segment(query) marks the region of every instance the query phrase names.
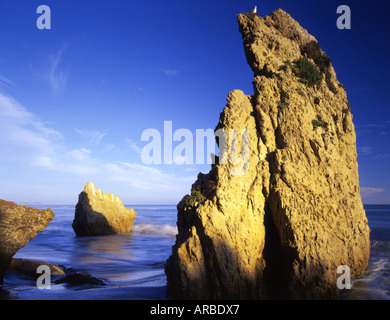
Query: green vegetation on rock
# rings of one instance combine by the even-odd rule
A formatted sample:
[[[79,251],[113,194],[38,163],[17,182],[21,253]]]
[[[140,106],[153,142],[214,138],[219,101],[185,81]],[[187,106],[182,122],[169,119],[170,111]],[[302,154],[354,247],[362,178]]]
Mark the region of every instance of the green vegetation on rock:
[[[314,87],[314,86],[319,84],[322,78],[320,72],[313,63],[306,59],[301,58],[301,59],[293,61],[292,65],[290,64],[291,67],[293,72],[296,76],[300,78],[300,81],[309,87]]]
[[[324,128],[327,128],[328,125],[329,124],[321,120],[312,120],[313,129],[315,130],[316,128],[320,126]]]
[[[191,190],[191,194],[187,199],[185,203],[185,205],[189,207],[193,207],[197,206],[197,204],[204,201],[205,199],[205,198],[201,192],[199,185],[198,187],[194,188]]]

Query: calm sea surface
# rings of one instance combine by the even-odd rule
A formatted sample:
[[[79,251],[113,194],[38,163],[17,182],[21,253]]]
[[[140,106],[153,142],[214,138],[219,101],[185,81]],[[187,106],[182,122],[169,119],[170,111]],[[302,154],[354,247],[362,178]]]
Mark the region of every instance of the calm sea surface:
[[[62,265],[80,271],[85,271],[107,283],[107,286],[71,286],[63,284],[52,284],[50,290],[39,290],[36,286],[35,280],[10,273],[5,274],[4,284],[0,290],[0,299],[75,299],[79,300],[92,299],[166,299],[166,278],[164,272],[164,265],[171,252],[171,248],[175,241],[177,212],[175,206],[132,206],[138,213],[131,233],[118,235],[90,237],[76,237],[71,226],[74,216],[74,206],[50,206],[55,213],[55,218],[45,230],[40,233],[14,256],[20,258],[41,260]],[[346,290],[341,299],[390,299],[390,205],[377,206],[367,205],[365,207],[371,231],[371,258],[366,274],[361,278],[353,281],[351,290]],[[39,208],[46,208],[49,206],[35,206]]]

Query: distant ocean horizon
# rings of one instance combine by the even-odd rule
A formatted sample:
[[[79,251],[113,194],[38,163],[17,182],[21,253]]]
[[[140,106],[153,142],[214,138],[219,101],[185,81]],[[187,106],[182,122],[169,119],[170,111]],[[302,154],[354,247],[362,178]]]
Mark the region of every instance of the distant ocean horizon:
[[[75,207],[77,203],[71,204],[66,204],[62,203],[58,204],[46,204],[39,202],[22,202],[16,201],[13,203],[15,203],[20,206],[31,206],[37,208],[47,208],[61,206],[73,206]],[[125,206],[129,208],[135,207],[150,206],[175,206],[178,204],[163,204],[159,203],[155,204],[128,204],[124,203],[124,207]]]
[[[14,201],[17,205],[26,206],[30,206],[38,208],[50,208],[50,206],[76,206],[76,203],[68,204],[63,203],[55,204],[47,204],[39,202],[26,202]],[[176,203],[170,203],[166,204],[158,203],[151,203],[147,204],[137,203],[139,204],[124,203],[124,206],[131,208],[132,206],[136,207],[149,206],[176,206],[180,202],[179,201]],[[368,203],[364,204],[363,205],[366,210],[367,207],[376,206],[384,206],[386,207],[390,206],[390,203],[374,203],[366,204]]]
[[[6,272],[4,284],[0,289],[0,298],[15,300],[63,300],[163,300],[168,299],[166,292],[166,279],[164,268],[166,261],[171,254],[177,231],[177,210],[176,205],[125,205],[137,211],[137,216],[131,233],[118,235],[87,237],[76,237],[72,228],[75,205],[35,205],[36,208],[51,208],[55,214],[55,218],[46,229],[41,232],[16,254],[15,258],[39,260],[62,265],[80,272],[87,271],[93,276],[104,281],[107,286],[93,286],[89,285],[71,286],[64,284],[52,284],[49,290],[39,290],[34,279]],[[340,300],[356,299],[363,300],[390,299],[390,205],[364,205],[371,230],[371,257],[365,275],[352,281],[352,289],[344,291],[340,296]]]

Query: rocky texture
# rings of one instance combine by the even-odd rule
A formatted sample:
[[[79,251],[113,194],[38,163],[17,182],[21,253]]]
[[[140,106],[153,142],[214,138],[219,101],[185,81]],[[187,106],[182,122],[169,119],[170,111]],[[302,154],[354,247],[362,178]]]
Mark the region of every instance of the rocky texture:
[[[105,194],[92,183],[87,183],[83,191],[79,196],[79,200],[76,206],[75,217],[72,226],[77,236],[82,236],[105,235],[130,232],[133,225],[133,221],[136,217],[136,213],[134,210],[126,208],[118,197],[112,194]]]
[[[62,284],[64,283],[70,286],[90,285],[94,285],[105,286],[106,284],[104,281],[97,278],[88,273],[89,272],[83,271],[85,272],[71,272],[60,278],[54,281],[55,284]]]
[[[71,268],[67,268],[63,266],[56,264],[43,261],[15,258],[13,258],[6,272],[10,272],[26,276],[33,278],[37,278],[41,276],[41,273],[37,273],[37,268],[42,265],[47,265],[50,269],[50,277],[53,278],[53,283],[58,284],[65,284],[70,286],[93,285],[105,286],[106,284],[104,281],[97,278],[85,271],[80,272],[76,271]]]
[[[12,202],[0,200],[0,283],[2,283],[4,274],[8,268],[16,252],[23,247],[41,231],[45,229],[54,217],[54,212],[50,209],[37,209],[25,206],[19,206]]]
[[[221,162],[227,155],[220,149],[220,164],[213,165],[209,174],[200,174],[192,187],[191,196],[186,195],[178,205],[178,234],[166,267],[169,293],[173,298],[190,299],[323,299],[336,297],[339,292],[336,286],[338,265],[350,266],[352,278],[364,274],[369,258],[369,228],[360,196],[355,132],[350,108],[343,85],[339,83],[330,61],[314,38],[284,11],[279,9],[264,19],[253,13],[241,14],[237,16],[248,63],[254,72],[254,95],[248,96],[238,89],[229,93],[226,106],[221,114],[217,129],[245,129],[249,130],[249,148],[245,148],[245,137],[228,143],[228,148],[250,157],[241,174],[232,174],[236,167],[231,161]],[[293,63],[301,58],[310,61],[321,73],[320,83],[310,87],[298,76]]]
[[[17,258],[13,258],[8,268],[7,272],[11,272],[26,275],[30,277],[37,278],[42,274],[37,273],[37,268],[41,265],[45,265],[50,268],[51,276],[60,276],[65,275],[65,268],[59,265],[42,261]]]

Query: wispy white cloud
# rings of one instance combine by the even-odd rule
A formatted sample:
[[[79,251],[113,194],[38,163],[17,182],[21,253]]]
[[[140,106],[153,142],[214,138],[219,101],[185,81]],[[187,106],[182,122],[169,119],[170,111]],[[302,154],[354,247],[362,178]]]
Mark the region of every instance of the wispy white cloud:
[[[162,71],[165,75],[170,76],[176,76],[179,72],[179,70],[175,69],[162,69]]]
[[[6,87],[15,86],[15,83],[13,81],[2,75],[0,75],[0,87]]]
[[[84,148],[79,148],[81,149],[75,149],[68,152],[68,155],[78,161],[85,161],[89,159],[91,154],[92,150]]]
[[[380,153],[376,155],[375,155],[374,159],[385,159],[390,158],[390,154],[388,153]]]
[[[131,139],[127,138],[125,138],[125,143],[134,151],[138,154],[141,154],[142,149],[138,146],[136,142]]]
[[[367,197],[380,193],[384,192],[386,190],[383,188],[379,188],[365,187],[361,187],[360,190],[361,194],[363,197]]]
[[[115,163],[109,163],[102,166],[105,170],[107,175],[113,180],[125,183],[127,187],[133,187],[145,190],[153,190],[161,193],[169,191],[174,191],[178,194],[183,194],[183,186],[190,188],[192,184],[196,179],[196,173],[189,176],[179,177],[173,174],[169,174],[159,169],[135,163],[121,162],[117,162]]]
[[[49,127],[41,120],[25,108],[17,101],[11,97],[0,93],[0,147],[2,156],[0,160],[17,161],[28,161],[31,163],[36,163],[47,162],[47,156],[53,153],[55,148],[55,141],[62,139],[62,135],[57,131]]]
[[[85,130],[74,128],[74,131],[81,135],[86,141],[87,139],[87,143],[96,146],[98,146],[103,138],[106,134],[106,132],[104,132],[97,130]]]
[[[390,121],[384,121],[386,122],[374,123],[357,125],[356,128],[356,135],[360,136],[363,135],[377,135],[382,136],[388,134],[389,126]]]
[[[63,92],[67,83],[68,79],[68,75],[62,70],[60,66],[64,51],[64,49],[61,49],[55,53],[50,55],[49,58],[49,69],[47,75],[47,79],[50,86],[54,95],[58,94]]]
[[[174,203],[182,196],[189,191],[192,184],[195,180],[197,172],[187,172],[182,175],[177,173],[172,166],[166,167],[155,167],[133,162],[123,162],[110,158],[97,158],[94,153],[95,149],[95,144],[99,144],[104,135],[100,133],[91,134],[87,131],[79,130],[92,145],[88,147],[84,147],[66,140],[62,134],[51,127],[13,98],[0,93],[0,176],[8,170],[7,174],[12,176],[21,172],[30,173],[35,171],[41,173],[43,181],[47,181],[48,177],[56,181],[69,180],[69,178],[76,183],[84,183],[90,180],[101,183],[103,189],[110,189],[114,192],[122,193],[132,201],[142,201],[147,204],[148,200],[158,199],[165,202]],[[54,195],[54,189],[61,193],[61,186],[48,180],[49,185],[44,188]],[[135,151],[140,151],[136,143],[128,138],[128,142]],[[29,189],[29,184],[21,187]],[[14,173],[10,172],[8,168],[12,168]]]
[[[59,172],[86,173],[94,172],[97,170],[90,165],[95,163],[90,156],[92,151],[84,148],[67,150],[63,143],[64,137],[61,133],[50,127],[34,114],[30,112],[17,101],[13,98],[0,93],[0,148],[1,152],[0,163],[12,164],[17,167],[37,167]]]
[[[372,148],[368,146],[365,146],[361,147],[357,147],[357,151],[359,155],[368,155],[372,153]]]
[[[171,77],[176,76],[179,74],[183,73],[188,68],[189,64],[187,63],[183,65],[182,65],[172,68],[161,68],[160,70],[166,75]]]
[[[111,151],[116,148],[115,144],[107,144],[103,149],[104,152],[108,152]]]

